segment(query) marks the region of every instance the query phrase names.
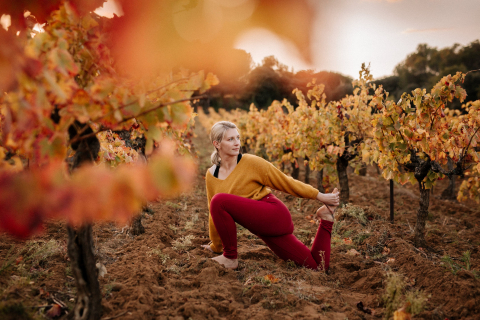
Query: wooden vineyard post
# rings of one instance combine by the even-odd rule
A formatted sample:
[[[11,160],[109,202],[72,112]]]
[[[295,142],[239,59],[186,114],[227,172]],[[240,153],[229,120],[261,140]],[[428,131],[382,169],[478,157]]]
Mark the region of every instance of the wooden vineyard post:
[[[390,221],[393,225],[394,221],[394,186],[393,179],[390,179]]]

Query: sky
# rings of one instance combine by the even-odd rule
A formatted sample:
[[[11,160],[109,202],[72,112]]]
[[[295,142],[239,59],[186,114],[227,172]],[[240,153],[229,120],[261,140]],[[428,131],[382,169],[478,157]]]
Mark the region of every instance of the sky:
[[[418,44],[423,43],[439,49],[451,46],[456,43],[466,45],[475,40],[480,39],[480,0],[310,0],[315,14],[311,41],[312,59],[311,63],[304,61],[295,46],[264,29],[254,29],[246,31],[237,39],[235,47],[250,53],[254,62],[259,65],[265,56],[274,55],[279,61],[295,71],[310,69],[317,71],[332,71],[356,78],[363,62],[370,65],[371,72],[376,79],[393,74],[395,66],[416,50]],[[109,0],[96,13],[111,17],[113,12],[121,13],[114,0]]]
[[[418,44],[425,43],[432,47],[442,48],[451,46],[456,43],[466,45],[480,37],[480,0],[312,0],[315,10],[315,20],[312,37],[312,52],[313,60],[311,65],[302,60],[297,50],[268,31],[258,29],[247,32],[237,41],[236,46],[249,52],[256,63],[260,63],[265,56],[273,55],[281,62],[297,71],[304,69],[313,69],[317,71],[333,71],[356,78],[363,62],[370,64],[372,74],[376,78],[392,75],[396,65],[416,50]]]

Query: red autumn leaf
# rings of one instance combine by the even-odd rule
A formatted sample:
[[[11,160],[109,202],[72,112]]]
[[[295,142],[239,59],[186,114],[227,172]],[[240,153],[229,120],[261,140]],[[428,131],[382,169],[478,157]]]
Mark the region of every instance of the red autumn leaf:
[[[62,312],[62,309],[60,305],[56,304],[55,304],[46,312],[46,316],[49,318],[54,318],[60,316]]]

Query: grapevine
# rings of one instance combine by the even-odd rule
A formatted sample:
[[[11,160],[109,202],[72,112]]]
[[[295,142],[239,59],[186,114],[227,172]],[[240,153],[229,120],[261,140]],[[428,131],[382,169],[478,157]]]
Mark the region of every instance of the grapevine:
[[[474,149],[477,144],[479,123],[475,107],[477,102],[464,106],[468,114],[459,114],[448,109],[445,105],[457,98],[462,103],[466,96],[466,91],[460,86],[466,75],[458,71],[457,75],[444,77],[427,93],[425,89],[416,89],[410,94],[405,92],[398,103],[384,99],[386,95],[381,87],[376,90],[374,98],[371,103],[372,107],[380,111],[373,120],[375,141],[379,149],[372,153],[372,160],[377,162],[383,170],[382,174],[387,179],[393,179],[402,184],[409,182],[418,183],[421,195],[415,230],[415,245],[423,247],[427,246],[425,239],[425,220],[428,214],[429,198],[431,188],[440,177],[456,175],[463,176],[470,165],[478,164],[479,158]],[[455,165],[452,169],[446,168],[449,157]],[[462,190],[469,187],[466,183]]]

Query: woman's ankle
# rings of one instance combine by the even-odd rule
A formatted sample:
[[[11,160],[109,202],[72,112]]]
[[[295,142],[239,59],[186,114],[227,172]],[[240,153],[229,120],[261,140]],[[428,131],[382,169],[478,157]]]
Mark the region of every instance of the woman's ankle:
[[[324,205],[317,210],[316,214],[318,218],[324,220],[332,222],[334,222],[334,218],[333,213],[335,211],[336,207],[328,207]]]

